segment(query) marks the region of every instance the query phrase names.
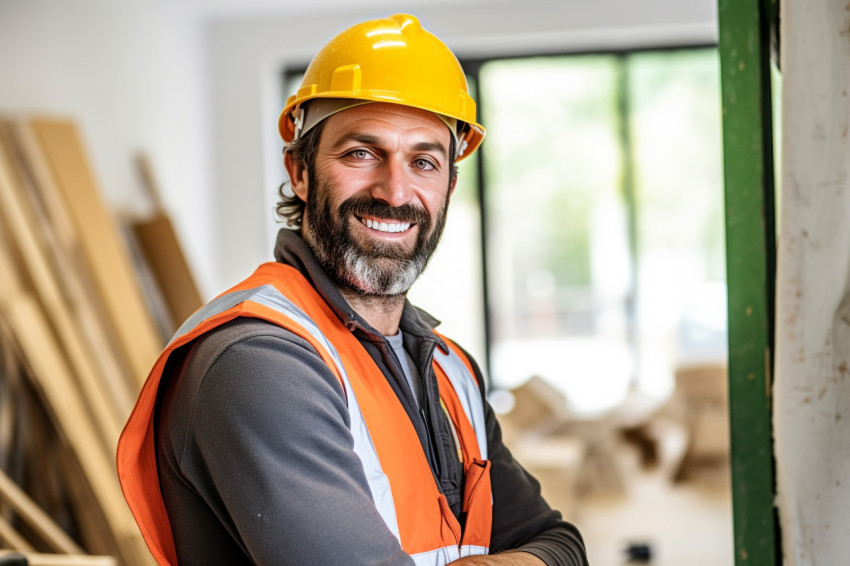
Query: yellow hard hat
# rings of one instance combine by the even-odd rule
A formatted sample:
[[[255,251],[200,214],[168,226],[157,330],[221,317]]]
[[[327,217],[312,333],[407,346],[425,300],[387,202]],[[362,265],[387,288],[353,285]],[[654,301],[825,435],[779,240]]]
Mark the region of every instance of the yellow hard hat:
[[[484,138],[485,130],[476,120],[476,105],[469,93],[465,75],[456,57],[443,42],[422,27],[415,16],[399,14],[386,19],[372,20],[355,25],[339,34],[324,46],[311,62],[296,94],[289,97],[279,119],[279,132],[287,144],[298,137],[301,104],[314,99],[350,99],[371,102],[385,102],[399,104],[430,111],[458,121],[458,161],[472,154]]]

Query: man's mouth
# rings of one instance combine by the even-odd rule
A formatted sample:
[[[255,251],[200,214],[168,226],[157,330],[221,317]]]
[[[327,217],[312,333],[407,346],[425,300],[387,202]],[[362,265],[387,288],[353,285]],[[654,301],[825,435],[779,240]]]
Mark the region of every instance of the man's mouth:
[[[381,221],[358,217],[361,223],[365,225],[368,228],[376,231],[388,233],[395,233],[407,231],[412,226],[412,222],[407,222]]]

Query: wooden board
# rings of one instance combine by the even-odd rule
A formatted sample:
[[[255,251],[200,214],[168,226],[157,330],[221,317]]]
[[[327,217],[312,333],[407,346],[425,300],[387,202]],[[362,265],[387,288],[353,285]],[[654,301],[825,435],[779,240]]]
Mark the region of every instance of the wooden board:
[[[138,529],[123,498],[111,458],[101,451],[91,449],[97,442],[98,434],[90,419],[59,349],[53,338],[46,321],[36,302],[26,294],[0,287],[0,314],[7,322],[18,342],[26,362],[35,381],[34,385],[43,397],[57,424],[57,428],[71,447],[113,535],[120,554],[121,562],[126,566],[140,566],[153,563],[153,558],[140,550],[144,546]]]
[[[86,475],[70,447],[66,445],[67,449],[57,451],[55,460],[64,472],[63,480],[67,498],[74,511],[74,516],[79,539],[89,554],[110,555],[118,555],[117,542],[111,528],[103,514],[98,507],[98,501],[92,488],[88,483]]]
[[[99,294],[103,297],[112,327],[130,367],[139,390],[163,346],[146,306],[133,271],[129,255],[124,245],[114,219],[105,206],[88,164],[80,137],[74,124],[69,121],[42,119],[33,119],[29,123],[41,148],[75,226]]]
[[[9,505],[36,533],[47,545],[53,551],[68,554],[84,554],[83,549],[78,545],[10,478],[0,469],[0,499]]]
[[[11,462],[15,460],[15,456],[20,453],[21,447],[17,441],[23,431],[18,427],[23,403],[19,392],[20,376],[19,365],[10,344],[0,336],[0,466],[8,470]],[[3,227],[0,225],[0,242],[5,237]],[[0,264],[0,269],[4,268]]]
[[[201,297],[195,285],[181,249],[170,218],[162,214],[158,214],[150,218],[133,222],[132,227],[137,240],[161,291],[169,312],[172,332],[185,320],[202,305]]]
[[[154,212],[151,217],[133,222],[132,226],[135,237],[157,283],[169,311],[172,332],[202,305],[202,299],[171,220],[165,210],[149,160],[143,155],[137,155],[136,164],[145,187],[154,205]]]
[[[16,269],[5,233],[0,232],[0,327],[12,337],[20,353],[20,360],[26,368],[25,374],[31,377],[34,388],[41,397],[61,436],[68,445],[83,473],[97,505],[87,512],[102,514],[110,536],[124,566],[145,566],[153,564],[153,558],[146,549],[140,533],[122,496],[113,462],[113,452],[104,448],[101,442],[102,436],[89,409],[83,399],[69,363],[56,339],[38,302],[26,291]],[[0,188],[2,184],[4,169],[0,166]],[[8,212],[0,201],[0,211]]]
[[[13,121],[0,119],[0,140],[6,144],[12,163],[19,174],[45,243],[45,255],[61,283],[60,288],[84,339],[88,344],[108,390],[119,410],[122,420],[129,414],[135,400],[135,384],[121,350],[110,329],[103,302],[96,294],[92,276],[85,261],[74,227],[30,128],[21,120]]]
[[[0,516],[0,539],[3,548],[9,548],[17,551],[26,552],[35,552],[35,548],[11,525],[5,517]]]
[[[21,270],[26,274],[30,284],[44,307],[60,344],[60,351],[67,353],[66,370],[83,393],[84,402],[96,425],[96,443],[104,454],[113,452],[124,420],[113,400],[104,387],[105,378],[100,375],[94,360],[95,353],[90,351],[82,339],[79,327],[73,320],[58,284],[59,278],[52,272],[44,253],[44,244],[31,211],[26,205],[19,183],[9,162],[9,156],[4,143],[0,143],[0,217],[8,229],[24,269],[19,270],[12,266],[13,262],[7,257],[5,261],[9,266],[4,269],[9,280],[7,285],[22,286],[22,281],[10,279]],[[49,324],[46,332],[51,333]]]
[[[15,566],[18,564],[29,566],[116,566],[116,561],[112,556],[73,555],[43,554],[31,552],[25,552],[21,553],[7,550],[0,550],[0,563]],[[20,562],[14,561],[15,558],[20,558]]]

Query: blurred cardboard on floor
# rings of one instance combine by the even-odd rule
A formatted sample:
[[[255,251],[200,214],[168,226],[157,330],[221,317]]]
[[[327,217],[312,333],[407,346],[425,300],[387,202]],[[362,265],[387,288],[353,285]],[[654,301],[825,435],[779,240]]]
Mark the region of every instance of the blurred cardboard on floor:
[[[728,480],[729,452],[728,403],[725,364],[704,363],[679,367],[676,372],[676,388],[668,400],[654,400],[633,391],[617,408],[594,416],[580,415],[572,411],[565,396],[544,379],[534,376],[509,392],[513,400],[512,406],[500,416],[504,438],[521,464],[540,480],[545,498],[567,515],[573,511],[579,498],[586,496],[620,496],[627,490],[636,465],[646,469],[661,467],[660,472],[672,482]]]
[[[671,412],[676,413],[686,427],[688,434],[687,447],[674,477],[676,481],[699,479],[711,481],[727,479],[729,471],[730,430],[729,426],[727,369],[725,364],[713,363],[705,363],[679,367],[675,375],[676,387],[671,403]]]

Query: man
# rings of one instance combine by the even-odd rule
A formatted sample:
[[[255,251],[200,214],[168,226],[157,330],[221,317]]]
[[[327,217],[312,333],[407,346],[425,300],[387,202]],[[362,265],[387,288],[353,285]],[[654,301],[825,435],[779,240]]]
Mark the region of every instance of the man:
[[[502,443],[497,420],[485,399],[483,374],[461,348],[435,332],[436,320],[407,303],[404,297],[437,245],[456,180],[455,162],[475,150],[484,136],[460,66],[448,48],[407,15],[355,25],[332,40],[314,59],[297,94],[288,100],[278,124],[286,146],[284,160],[293,192],[277,208],[298,231],[282,229],[272,261],[187,320],[156,364],[119,443],[118,465],[125,496],[156,559],[167,564],[420,565],[430,564],[581,565],[587,563],[580,535],[542,500],[537,483],[513,459]]]

